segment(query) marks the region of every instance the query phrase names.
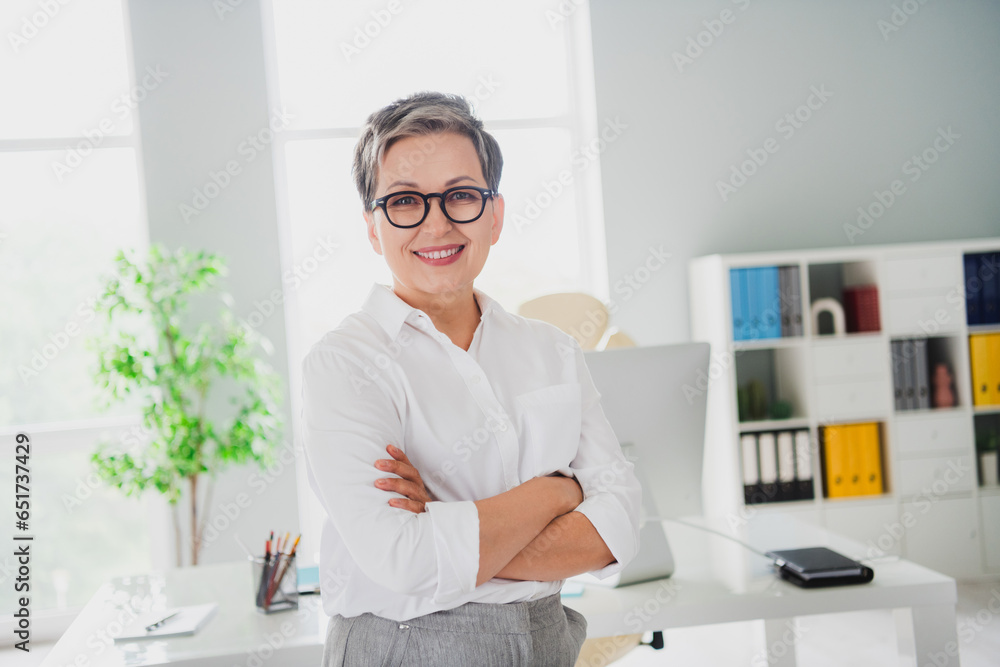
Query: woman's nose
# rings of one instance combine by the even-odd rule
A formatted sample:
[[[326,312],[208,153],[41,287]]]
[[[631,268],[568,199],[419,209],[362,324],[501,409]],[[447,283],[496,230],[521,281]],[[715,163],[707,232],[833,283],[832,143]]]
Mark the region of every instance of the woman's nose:
[[[438,201],[432,199],[427,216],[421,226],[429,228],[425,231],[439,236],[450,231],[452,223],[444,214]]]

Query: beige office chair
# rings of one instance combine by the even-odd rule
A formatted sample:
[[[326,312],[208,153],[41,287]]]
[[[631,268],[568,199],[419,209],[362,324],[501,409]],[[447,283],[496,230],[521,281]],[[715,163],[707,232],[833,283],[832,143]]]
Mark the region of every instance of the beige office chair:
[[[518,309],[518,315],[548,322],[577,339],[584,350],[599,350],[623,347],[635,347],[635,342],[617,327],[608,328],[609,314],[604,304],[593,296],[581,293],[559,293],[542,296],[523,303]],[[604,667],[624,656],[640,644],[642,634],[632,634],[610,637],[590,638],[584,642],[576,663],[576,667]]]
[[[541,296],[521,304],[517,312],[521,316],[545,321],[556,326],[576,339],[584,350],[596,349],[607,328],[609,316],[606,306],[595,297],[582,293],[559,293]]]

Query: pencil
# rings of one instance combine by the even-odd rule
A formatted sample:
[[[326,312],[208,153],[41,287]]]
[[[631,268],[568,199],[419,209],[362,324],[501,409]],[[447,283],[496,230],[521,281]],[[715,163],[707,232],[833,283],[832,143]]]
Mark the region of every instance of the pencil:
[[[267,589],[268,572],[270,557],[270,548],[271,542],[269,538],[266,542],[265,553],[261,574],[261,579],[259,583],[256,601],[257,606],[263,606]]]
[[[265,607],[269,606],[274,594],[280,586],[280,584],[291,563],[298,545],[301,535],[300,533],[294,543],[291,550],[287,555],[280,571],[274,579],[273,583],[270,586],[266,598]],[[286,542],[287,545],[287,537]]]

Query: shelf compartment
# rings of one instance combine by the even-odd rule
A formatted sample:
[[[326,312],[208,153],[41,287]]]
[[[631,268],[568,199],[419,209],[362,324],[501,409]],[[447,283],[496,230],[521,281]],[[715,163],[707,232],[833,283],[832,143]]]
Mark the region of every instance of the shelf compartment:
[[[957,289],[943,294],[928,294],[917,296],[905,296],[887,295],[884,299],[886,313],[885,320],[886,330],[893,336],[931,335],[953,333],[960,333],[965,318],[964,303]]]
[[[951,408],[970,405],[971,394],[962,347],[962,338],[957,336],[893,338],[890,342],[890,363],[893,380],[893,391],[894,407],[897,413]]]
[[[739,422],[750,422],[769,419],[804,418],[808,413],[806,402],[804,362],[806,353],[802,347],[780,347],[776,348],[741,350],[736,357],[737,406]]]
[[[977,472],[978,484],[983,488],[1000,488],[1000,445],[1000,413],[977,415],[973,417],[977,463]]]
[[[821,301],[831,299],[836,302],[839,310],[843,315],[843,330],[835,326],[840,318],[822,310],[814,322],[809,315],[813,336],[840,335],[848,333],[877,332],[881,330],[881,322],[876,264],[872,260],[851,262],[817,263],[808,265],[809,313]]]
[[[972,402],[976,407],[1000,406],[1000,332],[995,333],[977,333],[969,335],[968,339],[969,351],[969,361],[971,380]]]
[[[897,461],[899,473],[899,493],[905,497],[921,497],[933,501],[943,496],[970,492],[976,483],[975,465],[970,454],[957,454],[953,455]]]
[[[802,336],[804,323],[801,274],[799,265],[734,267],[729,270],[732,337],[733,341],[768,340]]]
[[[967,320],[968,326],[995,324],[1000,323],[1000,252],[991,251],[989,252],[965,253],[963,257],[965,295]]]
[[[931,454],[946,454],[967,453],[969,444],[972,440],[972,424],[966,411],[958,411],[953,413],[921,412],[913,412],[901,414],[894,420],[891,437],[896,458],[903,458],[911,456],[925,456]]]
[[[779,502],[812,501],[815,495],[812,439],[808,428],[794,428],[762,431],[748,431],[740,434],[740,453],[744,487],[744,504],[757,505]]]
[[[888,459],[884,453],[885,431],[884,422],[872,421],[828,424],[819,427],[823,490],[826,499],[881,496],[889,491]]]

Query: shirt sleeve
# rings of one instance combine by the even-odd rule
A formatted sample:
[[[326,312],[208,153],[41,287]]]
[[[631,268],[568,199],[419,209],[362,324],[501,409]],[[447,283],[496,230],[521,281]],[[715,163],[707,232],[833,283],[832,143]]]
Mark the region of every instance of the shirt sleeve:
[[[304,447],[311,486],[356,564],[373,581],[400,594],[430,597],[437,603],[446,603],[474,590],[479,565],[479,524],[477,507],[470,501],[428,503],[426,512],[418,514],[390,506],[387,501],[396,495],[374,487],[375,480],[389,475],[373,467],[376,459],[387,458],[386,445],[393,444],[406,451],[402,417],[379,370],[349,358],[346,353],[329,346],[315,346],[303,362],[302,415]]]
[[[575,509],[588,518],[615,558],[615,562],[591,573],[601,580],[615,574],[636,556],[639,545],[639,519],[641,504],[641,487],[634,473],[634,465],[623,456],[620,444],[600,404],[600,395],[594,384],[579,344],[573,338],[572,343],[578,380],[581,386],[582,416],[580,444],[577,454],[570,466],[584,493],[584,501]]]

